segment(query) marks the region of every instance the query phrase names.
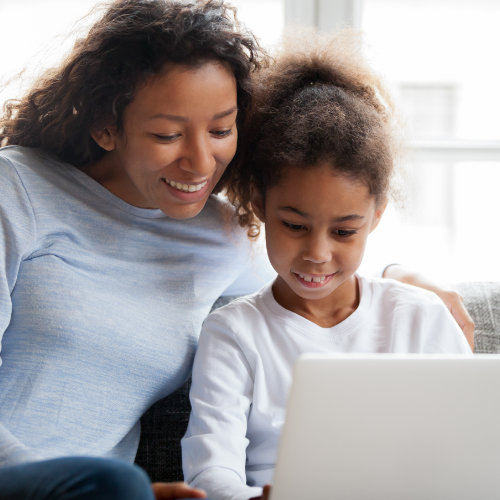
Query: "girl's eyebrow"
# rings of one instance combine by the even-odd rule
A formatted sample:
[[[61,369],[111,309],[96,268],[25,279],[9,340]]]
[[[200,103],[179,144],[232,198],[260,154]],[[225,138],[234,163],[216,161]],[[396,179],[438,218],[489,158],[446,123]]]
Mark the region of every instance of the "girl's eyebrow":
[[[160,119],[167,119],[172,121],[183,122],[188,122],[189,118],[184,116],[172,114],[162,113],[157,113],[149,118],[149,120]],[[230,115],[238,111],[237,105],[224,111],[215,114],[212,118],[212,120],[216,120]]]
[[[347,215],[334,218],[330,221],[337,223],[355,220],[361,220],[365,218],[364,216],[357,214],[351,214]],[[279,210],[284,211],[292,212],[302,217],[307,218],[311,217],[305,212],[303,212],[295,207],[291,206],[284,206],[279,208]]]

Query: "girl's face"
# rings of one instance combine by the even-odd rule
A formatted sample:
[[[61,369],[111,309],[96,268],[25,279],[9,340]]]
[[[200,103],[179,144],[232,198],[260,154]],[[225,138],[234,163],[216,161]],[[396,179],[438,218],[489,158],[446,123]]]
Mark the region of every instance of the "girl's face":
[[[236,151],[237,137],[236,121],[237,109],[237,92],[236,81],[231,71],[222,65],[211,61],[195,68],[178,65],[169,66],[165,72],[153,78],[137,90],[135,98],[125,110],[123,117],[123,130],[119,131],[113,126],[92,133],[97,143],[108,152],[102,159],[88,168],[89,174],[118,197],[135,206],[147,208],[159,208],[168,216],[178,219],[193,217],[200,212]]]
[[[278,275],[273,288],[276,300],[284,307],[300,314],[314,300],[318,306],[322,301],[330,307],[343,306],[356,295],[357,287],[354,274],[361,263],[368,235],[377,225],[385,207],[377,207],[373,197],[364,183],[354,181],[336,171],[329,165],[320,165],[307,169],[288,168],[278,185],[268,189],[264,200],[256,195],[253,205],[257,215],[265,222],[266,245],[270,261]]]

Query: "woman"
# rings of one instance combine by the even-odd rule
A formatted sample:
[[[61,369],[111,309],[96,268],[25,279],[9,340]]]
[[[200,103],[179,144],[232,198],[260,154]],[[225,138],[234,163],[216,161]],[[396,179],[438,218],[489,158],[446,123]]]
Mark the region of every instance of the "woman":
[[[0,482],[2,494],[19,499],[33,494],[34,476],[45,486],[53,479],[59,488],[43,494],[60,499],[69,491],[76,498],[149,498],[151,490],[140,476],[137,496],[113,492],[136,474],[121,461],[132,462],[137,448],[140,416],[151,404],[175,390],[188,377],[201,323],[217,296],[243,294],[258,288],[270,276],[251,255],[246,235],[231,220],[229,207],[213,194],[225,187],[225,171],[237,149],[237,127],[250,102],[252,73],[259,69],[263,56],[254,39],[234,20],[232,10],[220,1],[176,2],[161,0],[125,0],[114,2],[59,68],[46,74],[21,101],[8,103],[0,129],[0,173],[2,197],[0,203],[0,335],[2,343],[0,377]],[[60,458],[74,456],[106,457],[120,460],[85,459],[88,475],[80,479],[81,490],[71,490],[72,479],[84,468],[81,459]],[[157,497],[199,495],[190,489],[172,493],[170,485],[155,485]],[[108,484],[94,479],[104,475]]]

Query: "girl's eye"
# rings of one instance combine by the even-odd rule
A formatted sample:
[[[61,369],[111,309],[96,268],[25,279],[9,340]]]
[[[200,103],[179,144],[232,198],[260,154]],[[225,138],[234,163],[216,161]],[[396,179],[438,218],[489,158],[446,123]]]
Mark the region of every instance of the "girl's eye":
[[[355,230],[348,230],[338,229],[333,231],[336,236],[343,237],[348,237],[353,235],[357,233],[357,231]]]
[[[300,224],[295,224],[284,221],[282,221],[283,225],[289,229],[293,231],[300,231],[305,229],[305,226],[304,226]]]
[[[214,136],[219,137],[226,137],[231,135],[233,131],[232,127],[228,129],[220,130],[216,130],[211,132]]]

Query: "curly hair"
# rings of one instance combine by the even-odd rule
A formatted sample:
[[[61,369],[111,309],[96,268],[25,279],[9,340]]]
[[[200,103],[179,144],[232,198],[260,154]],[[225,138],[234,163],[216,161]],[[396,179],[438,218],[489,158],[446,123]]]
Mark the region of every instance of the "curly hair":
[[[0,123],[0,145],[14,144],[41,148],[78,167],[99,159],[105,152],[91,139],[90,130],[112,123],[121,129],[124,109],[131,103],[139,86],[162,70],[169,63],[196,67],[206,62],[215,61],[225,64],[233,71],[236,80],[239,113],[238,124],[244,118],[251,99],[251,74],[259,68],[264,55],[253,35],[239,24],[235,10],[220,0],[195,0],[191,1],[165,0],[119,0],[112,3],[99,21],[93,25],[85,38],[77,41],[71,53],[59,68],[47,72],[21,100],[7,102]]]
[[[394,133],[392,100],[378,78],[363,61],[360,55],[360,40],[354,32],[344,31],[333,37],[322,36],[314,32],[293,33],[286,39],[282,51],[269,66],[261,70],[257,76],[254,103],[243,128],[241,149],[229,183],[228,195],[235,206],[240,225],[248,228],[249,238],[259,235],[260,222],[251,209],[252,188],[264,196],[267,189],[278,184],[285,170],[290,167],[309,168],[325,162],[337,172],[365,183],[378,204],[386,199],[393,170],[396,137]]]

